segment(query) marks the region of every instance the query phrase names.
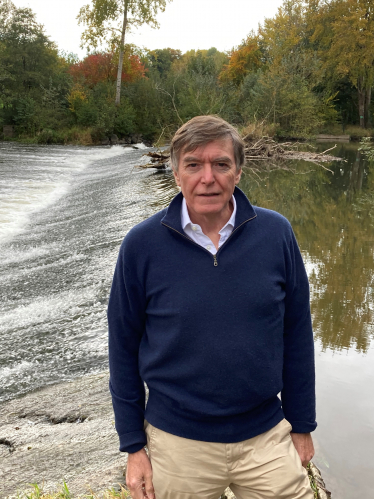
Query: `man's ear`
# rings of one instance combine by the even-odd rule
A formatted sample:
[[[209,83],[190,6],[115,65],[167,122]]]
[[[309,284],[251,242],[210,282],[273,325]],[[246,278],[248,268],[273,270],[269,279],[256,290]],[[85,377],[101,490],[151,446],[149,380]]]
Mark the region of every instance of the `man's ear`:
[[[236,173],[235,180],[235,184],[236,186],[239,182],[241,177],[242,171],[242,169],[240,169],[239,172]]]
[[[178,173],[174,168],[173,166],[172,169],[173,173],[177,186],[181,187],[180,186],[180,179]]]

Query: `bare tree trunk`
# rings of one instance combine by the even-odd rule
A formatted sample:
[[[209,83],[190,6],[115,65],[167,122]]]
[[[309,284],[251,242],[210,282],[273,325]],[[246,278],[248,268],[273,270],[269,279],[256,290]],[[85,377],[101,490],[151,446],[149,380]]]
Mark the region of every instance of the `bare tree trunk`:
[[[367,128],[371,128],[372,122],[370,113],[371,95],[372,89],[370,85],[367,89],[366,87],[366,93],[365,112],[365,127]]]
[[[117,74],[116,93],[115,104],[118,108],[120,104],[121,85],[122,79],[122,73],[124,53],[124,49],[125,35],[127,24],[128,18],[127,20],[128,8],[128,0],[125,0],[124,9],[123,27],[122,28],[121,40],[119,56],[118,70]]]
[[[358,104],[359,108],[360,126],[361,128],[365,128],[365,110],[366,94],[365,89],[363,85],[362,78],[360,78],[358,82]]]

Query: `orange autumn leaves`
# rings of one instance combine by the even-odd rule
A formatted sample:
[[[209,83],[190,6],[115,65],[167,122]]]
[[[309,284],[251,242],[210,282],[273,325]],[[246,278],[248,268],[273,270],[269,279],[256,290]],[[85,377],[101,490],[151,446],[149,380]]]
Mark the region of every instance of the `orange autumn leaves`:
[[[118,55],[110,52],[103,52],[89,55],[82,61],[72,65],[68,70],[76,84],[83,84],[91,89],[101,82],[112,82],[116,81],[118,64]],[[122,81],[127,82],[133,82],[145,76],[146,69],[138,56],[133,54],[128,56],[124,61],[122,73]]]
[[[245,43],[241,45],[238,49],[231,52],[229,62],[224,68],[219,76],[220,81],[224,82],[231,81],[238,85],[242,82],[245,76],[251,71],[257,70],[262,65],[260,48],[257,39],[255,38],[248,37]]]

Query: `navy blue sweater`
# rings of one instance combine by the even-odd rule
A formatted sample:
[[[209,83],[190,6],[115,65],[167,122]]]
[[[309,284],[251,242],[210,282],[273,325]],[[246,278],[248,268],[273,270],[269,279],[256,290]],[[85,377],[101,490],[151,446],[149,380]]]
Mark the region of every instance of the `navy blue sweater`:
[[[108,305],[110,386],[121,451],[135,452],[147,444],[143,428],[145,419],[157,428],[182,437],[205,441],[231,443],[251,438],[272,428],[284,417],[291,423],[294,432],[305,433],[315,430],[314,353],[309,301],[309,285],[300,252],[289,222],[277,212],[251,206],[243,192],[236,188],[237,214],[233,233],[217,252],[216,257],[186,236],[181,226],[181,210],[182,194],[177,195],[168,207],[131,229],[121,246]],[[149,399],[145,410],[144,381],[149,386]],[[276,396],[281,392],[282,401]]]

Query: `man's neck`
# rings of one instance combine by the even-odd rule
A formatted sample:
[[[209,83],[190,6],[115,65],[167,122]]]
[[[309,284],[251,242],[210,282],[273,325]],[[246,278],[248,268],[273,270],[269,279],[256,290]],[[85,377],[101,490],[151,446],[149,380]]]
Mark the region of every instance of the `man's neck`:
[[[225,210],[218,214],[217,213],[204,215],[205,214],[198,214],[193,212],[187,207],[191,222],[200,226],[204,234],[209,237],[218,250],[218,245],[220,238],[219,232],[225,225],[229,220],[233,212],[234,207],[231,199]]]

